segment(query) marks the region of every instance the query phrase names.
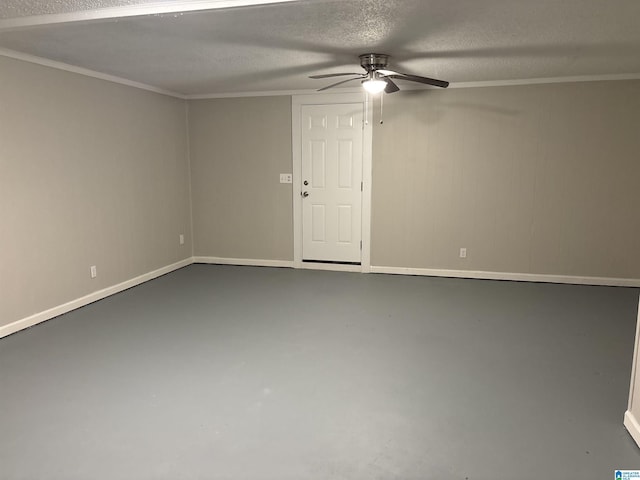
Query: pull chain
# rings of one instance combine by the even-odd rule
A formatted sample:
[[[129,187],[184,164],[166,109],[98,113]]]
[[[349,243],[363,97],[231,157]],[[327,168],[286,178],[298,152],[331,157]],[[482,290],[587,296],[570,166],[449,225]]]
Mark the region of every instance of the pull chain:
[[[382,126],[383,122],[383,106],[384,100],[383,102],[384,96],[384,92],[382,92],[380,96],[380,123]]]

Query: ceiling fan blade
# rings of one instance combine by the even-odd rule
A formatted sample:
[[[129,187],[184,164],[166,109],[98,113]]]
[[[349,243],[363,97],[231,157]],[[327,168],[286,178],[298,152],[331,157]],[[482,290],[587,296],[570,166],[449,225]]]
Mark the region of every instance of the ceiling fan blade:
[[[386,77],[397,78],[425,84],[442,88],[446,88],[449,86],[449,82],[436,79],[403,73],[394,72]]]
[[[318,91],[323,91],[342,84],[345,83],[355,80],[359,80],[363,77],[357,76],[359,77],[352,78],[335,83],[322,88],[318,89]]]
[[[388,94],[393,93],[394,93],[400,90],[400,88],[389,78],[384,78],[384,81],[386,81],[387,85],[384,90],[384,92]]]
[[[362,78],[367,75],[359,73],[333,73],[331,74],[327,74],[315,75],[309,76],[309,78],[314,79],[318,79],[334,77],[338,76],[355,75],[356,75]]]

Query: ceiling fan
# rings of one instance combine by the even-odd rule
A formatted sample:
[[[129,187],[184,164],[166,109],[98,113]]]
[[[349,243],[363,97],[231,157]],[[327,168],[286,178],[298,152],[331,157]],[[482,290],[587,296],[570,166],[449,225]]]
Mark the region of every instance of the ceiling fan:
[[[384,54],[368,53],[359,56],[361,66],[367,73],[338,73],[315,75],[310,76],[311,79],[319,79],[342,76],[350,76],[354,77],[327,86],[319,89],[318,91],[323,91],[354,80],[360,80],[363,86],[367,92],[374,94],[384,91],[386,93],[393,93],[401,90],[392,79],[398,79],[421,83],[442,88],[448,88],[449,82],[426,77],[392,71],[387,69],[389,55]]]

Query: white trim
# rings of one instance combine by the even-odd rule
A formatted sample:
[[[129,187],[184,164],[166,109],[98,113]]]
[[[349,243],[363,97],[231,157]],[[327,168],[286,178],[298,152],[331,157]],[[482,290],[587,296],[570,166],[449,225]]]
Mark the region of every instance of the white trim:
[[[371,266],[370,272],[374,273],[408,275],[462,278],[493,280],[501,280],[569,284],[605,286],[640,287],[640,279],[604,277],[595,277],[539,274],[483,271],[475,271],[419,268],[403,267],[375,266]]]
[[[293,262],[286,260],[277,260],[255,259],[233,258],[202,256],[193,256],[193,263],[210,264],[226,265],[249,266],[278,267],[289,268],[293,268]]]
[[[303,268],[313,270],[327,270],[334,271],[361,272],[361,267],[358,265],[352,265],[309,262],[304,262],[304,266],[300,267],[296,267],[293,261],[287,260],[277,260],[255,259],[235,258],[200,256],[193,256],[193,263],[204,264],[226,265],[245,266],[267,267],[290,268]]]
[[[583,82],[606,81],[636,80],[640,79],[640,73],[631,73],[627,74],[612,74],[590,75],[571,76],[561,77],[536,78],[509,80],[480,81],[474,82],[463,82],[451,83],[449,88],[477,88],[503,86],[533,85],[538,84],[566,83]]]
[[[149,15],[157,15],[198,11],[224,9],[271,4],[286,3],[300,0],[179,0],[175,1],[160,1],[152,3],[103,8],[63,13],[35,15],[23,17],[11,18],[0,20],[0,31],[4,31],[44,25],[101,20]]]
[[[292,96],[292,169],[293,179],[292,200],[293,204],[294,268],[337,270],[345,270],[341,267],[348,267],[347,271],[370,272],[371,218],[372,138],[372,108],[369,109],[367,118],[363,118],[363,154],[362,165],[363,173],[362,180],[364,185],[362,195],[362,243],[361,262],[360,266],[333,264],[323,264],[302,262],[302,206],[300,194],[302,185],[301,122],[302,122],[301,109],[303,105],[322,105],[329,104],[362,103],[364,108],[364,90],[360,88],[351,93],[317,93]],[[321,269],[318,265],[324,265]]]
[[[373,137],[373,100],[365,112],[366,117],[364,119],[365,123],[363,131],[363,154],[362,177],[363,184],[362,195],[362,220],[362,238],[361,269],[362,273],[369,273],[371,270],[371,245],[372,189]]]
[[[624,420],[623,424],[630,434],[638,446],[640,446],[640,425],[631,411],[627,410],[624,416]]]
[[[198,94],[184,95],[187,100],[213,99],[222,98],[251,97],[272,96],[284,96],[307,95],[330,95],[352,93],[362,93],[363,91],[361,87],[349,87],[347,88],[341,88],[331,91],[318,92],[317,90],[313,89],[283,90],[265,91],[243,92],[214,93],[208,94]]]
[[[249,259],[202,256],[194,256],[92,293],[66,303],[0,327],[0,338],[1,338],[118,293],[194,263],[228,265],[274,267],[353,272],[364,272],[360,265],[329,264],[303,262],[299,267],[294,261],[282,260]],[[640,287],[640,279],[628,279],[601,277],[585,277],[477,271],[445,270],[399,267],[370,266],[370,273],[448,277],[493,280],[505,280],[590,285]],[[625,415],[625,425],[640,446],[640,426],[629,411]],[[630,411],[633,398],[633,374],[638,353],[636,348],[632,373],[632,379],[629,403]],[[639,331],[637,326],[637,336]]]
[[[630,412],[633,408],[635,394],[636,388],[636,379],[637,363],[639,360],[640,354],[639,350],[640,332],[640,302],[639,300],[638,312],[637,317],[633,359],[630,381],[628,404],[628,409]]]
[[[191,257],[123,282],[86,295],[82,297],[25,318],[0,327],[0,338],[4,337],[35,325],[42,322],[53,318],[128,289],[191,264],[193,259]]]
[[[628,74],[611,74],[576,76],[522,79],[510,80],[500,80],[469,82],[454,82],[449,85],[448,89],[469,88],[477,88],[544,84],[607,81],[640,80],[640,73],[632,73]],[[328,94],[357,93],[363,92],[360,87],[348,87],[342,88],[338,87],[330,91],[320,92],[312,89],[242,92],[212,93],[204,94],[192,94],[184,95],[184,99],[191,100],[244,97],[277,96],[314,95]],[[439,88],[420,85],[402,85],[402,91],[429,90],[443,90]]]
[[[178,93],[162,89],[154,86],[99,72],[44,58],[0,47],[0,56],[2,56],[43,66],[73,73],[110,82],[140,89],[185,100],[184,96]]]
[[[295,268],[300,268],[302,256],[302,229],[301,225],[302,213],[302,206],[300,198],[301,193],[302,171],[301,163],[302,159],[301,152],[301,140],[302,136],[301,123],[301,106],[298,102],[297,97],[293,96],[291,101],[292,115],[292,134],[291,138],[292,144],[292,178],[293,230],[293,255]]]
[[[85,76],[128,86],[185,100],[199,100],[229,98],[273,96],[299,96],[358,94],[362,94],[362,89],[358,87],[338,88],[330,92],[320,92],[312,89],[217,93],[199,94],[184,94],[167,90],[151,85],[61,62],[0,47],[0,56],[11,58]],[[482,88],[489,87],[581,82],[608,81],[640,80],[640,74],[617,74],[613,75],[602,75],[546,78],[469,82],[450,83],[449,88]],[[430,87],[407,85],[402,87],[402,91],[415,90],[431,90],[437,87]]]

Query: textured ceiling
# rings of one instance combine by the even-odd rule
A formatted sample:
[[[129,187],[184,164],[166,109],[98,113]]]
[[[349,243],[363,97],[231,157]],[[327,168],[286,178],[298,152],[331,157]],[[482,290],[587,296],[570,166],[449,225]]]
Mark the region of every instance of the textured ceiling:
[[[371,52],[391,54],[391,66],[399,70],[456,82],[503,80],[640,73],[640,0],[309,0],[298,2],[186,13],[180,13],[50,25],[0,31],[0,46],[129,79],[183,94],[201,94],[318,88],[331,82],[307,79],[308,74],[336,71],[359,72],[357,54]],[[76,2],[83,5],[132,3],[116,0],[108,2]]]

